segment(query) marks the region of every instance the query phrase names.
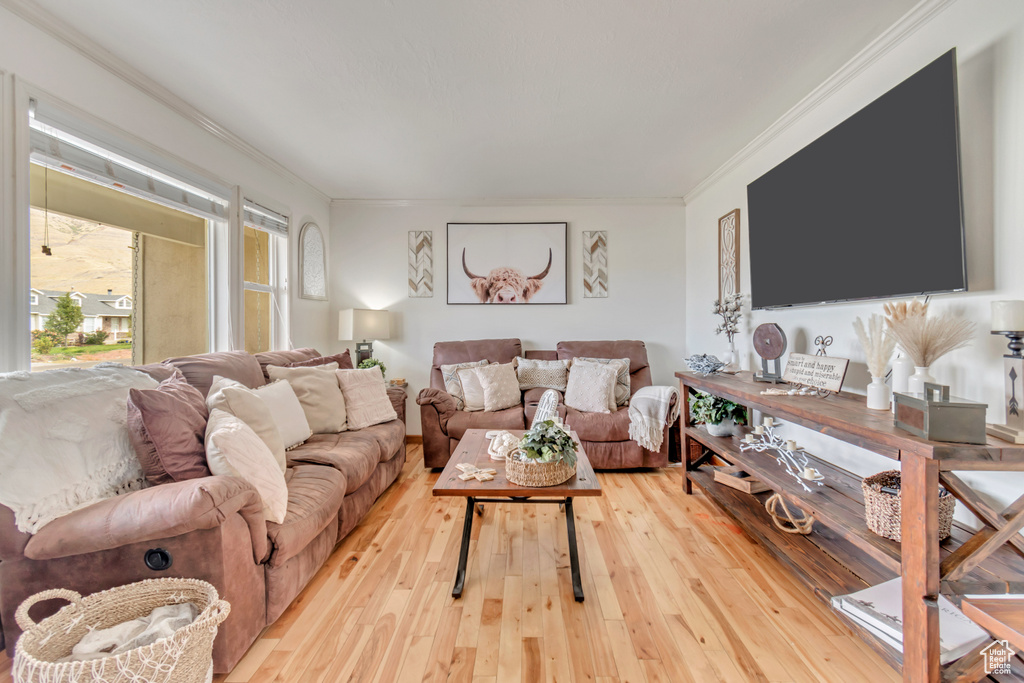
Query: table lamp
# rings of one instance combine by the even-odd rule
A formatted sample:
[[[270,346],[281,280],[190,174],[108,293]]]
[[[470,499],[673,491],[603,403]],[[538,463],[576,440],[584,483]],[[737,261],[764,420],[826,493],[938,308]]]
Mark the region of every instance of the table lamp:
[[[356,341],[356,365],[363,361],[372,357],[372,340],[386,340],[390,338],[390,332],[389,315],[387,310],[353,309],[346,309],[339,312],[339,328],[338,337],[339,341]]]
[[[987,426],[988,433],[1001,439],[1019,444],[1024,442],[1024,391],[1020,387],[1024,377],[1024,357],[1021,352],[1024,348],[1024,301],[994,301],[991,305],[992,317],[991,334],[1006,336],[1009,340],[1008,346],[1010,353],[1004,355],[1004,373],[1006,425],[991,424]]]

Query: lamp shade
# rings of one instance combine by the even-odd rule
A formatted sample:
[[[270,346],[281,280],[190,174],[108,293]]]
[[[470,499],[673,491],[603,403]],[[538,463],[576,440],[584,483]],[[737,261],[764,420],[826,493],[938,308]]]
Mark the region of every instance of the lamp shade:
[[[346,309],[339,312],[338,341],[386,340],[390,338],[390,329],[388,310],[354,309]]]

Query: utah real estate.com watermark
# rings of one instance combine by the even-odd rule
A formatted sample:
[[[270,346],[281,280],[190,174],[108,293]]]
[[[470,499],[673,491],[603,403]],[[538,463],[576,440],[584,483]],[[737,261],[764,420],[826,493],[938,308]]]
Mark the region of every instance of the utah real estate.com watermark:
[[[985,673],[989,675],[994,674],[1011,674],[1011,668],[1010,661],[1015,653],[1006,640],[996,640],[982,651],[984,662]]]

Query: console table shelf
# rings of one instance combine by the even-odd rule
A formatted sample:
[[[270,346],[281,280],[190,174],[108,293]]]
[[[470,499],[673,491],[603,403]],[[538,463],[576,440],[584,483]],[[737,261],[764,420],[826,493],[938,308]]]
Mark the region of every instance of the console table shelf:
[[[740,450],[740,438],[711,436],[702,426],[689,424],[688,409],[680,423],[687,471],[683,486],[688,494],[694,484],[778,559],[823,601],[903,575],[907,653],[902,655],[838,612],[839,617],[904,675],[905,681],[976,680],[983,678],[978,651],[943,669],[938,662],[938,616],[934,598],[940,592],[940,579],[956,578],[945,586],[1024,581],[1024,541],[996,544],[1014,522],[1017,502],[1001,514],[991,510],[948,470],[1024,470],[1024,448],[994,439],[984,446],[928,442],[896,428],[889,413],[867,410],[862,397],[761,396],[760,391],[769,385],[754,383],[749,374],[704,376],[677,372],[685,402],[690,388],[712,393],[902,462],[904,499],[902,530],[905,546],[876,535],[867,528],[860,477],[811,455],[811,465],[824,475],[823,485],[808,493],[767,453]],[[937,495],[940,479],[957,497],[992,526],[979,533],[955,523],[951,537],[939,544],[937,530]],[[807,536],[783,533],[774,526],[763,502],[775,491],[788,503],[815,515],[814,532]],[[773,490],[753,496],[715,482],[709,459],[716,458],[744,469]],[[971,554],[995,536],[983,553]]]

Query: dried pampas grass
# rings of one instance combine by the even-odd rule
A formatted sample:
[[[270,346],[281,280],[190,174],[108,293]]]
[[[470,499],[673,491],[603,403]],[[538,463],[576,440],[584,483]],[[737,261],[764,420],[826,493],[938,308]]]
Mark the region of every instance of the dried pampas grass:
[[[896,339],[892,336],[885,333],[883,317],[877,314],[872,314],[869,319],[867,328],[858,316],[853,325],[859,340],[866,355],[866,363],[872,378],[881,378],[885,377],[886,367],[895,349]]]
[[[971,342],[975,328],[975,323],[958,317],[948,315],[929,318],[918,315],[910,315],[901,319],[889,317],[889,333],[909,356],[917,367],[928,367],[941,357],[954,350],[965,347]]]
[[[913,317],[925,317],[928,309],[928,303],[919,301],[916,298],[908,302],[885,303],[884,308],[887,320],[890,324],[895,321],[898,322]]]

